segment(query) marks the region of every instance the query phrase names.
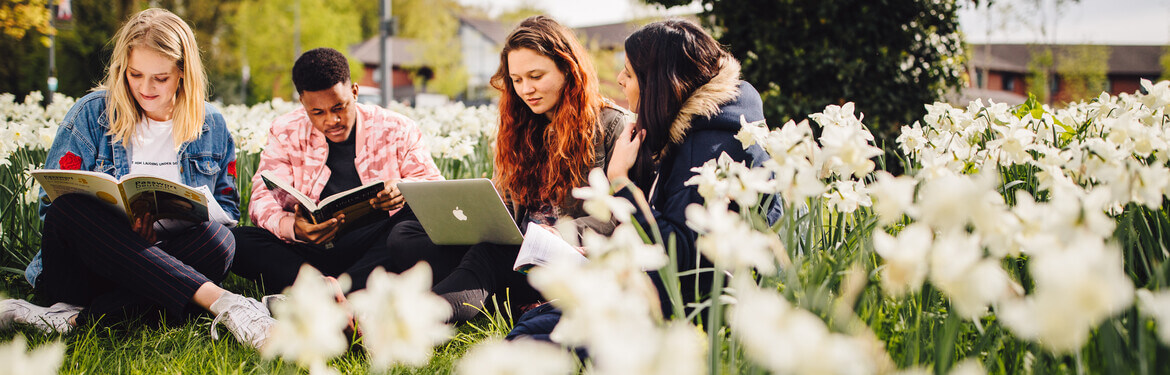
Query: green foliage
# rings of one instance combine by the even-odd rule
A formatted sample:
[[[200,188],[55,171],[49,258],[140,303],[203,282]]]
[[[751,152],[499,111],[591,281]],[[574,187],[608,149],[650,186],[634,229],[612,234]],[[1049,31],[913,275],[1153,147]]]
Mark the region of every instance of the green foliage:
[[[331,47],[347,54],[351,45],[360,42],[360,16],[353,3],[322,0],[277,0],[271,1],[245,0],[240,3],[232,21],[242,49],[246,49],[244,55],[251,72],[248,101],[252,102],[269,100],[275,97],[291,99],[295,90],[291,80],[291,67],[301,52],[320,47]],[[300,51],[296,50],[294,33],[300,27]],[[351,71],[361,64],[351,60]],[[296,24],[296,15],[299,11],[300,24]]]
[[[1107,85],[1108,62],[1111,54],[1110,46],[1098,45],[1072,45],[1064,48],[1056,67],[1056,71],[1060,77],[1062,89],[1057,101],[1066,102],[1071,102],[1091,99],[1105,90]]]
[[[760,91],[765,103],[765,112],[770,124],[776,125],[819,111],[829,104],[855,103],[880,139],[895,133],[898,124],[908,124],[926,113],[920,104],[934,102],[943,92],[961,86],[962,52],[955,1],[895,0],[847,0],[843,1],[785,0],[764,2],[745,0],[702,0],[707,9],[702,18],[717,37],[744,66],[744,78]],[[669,6],[690,3],[682,0],[655,0],[651,2]]]
[[[1170,79],[1170,47],[1164,47],[1163,53],[1159,59],[1160,66],[1162,67],[1162,74],[1158,80],[1166,80]]]
[[[426,84],[427,92],[438,93],[454,97],[466,90],[468,74],[463,64],[458,31],[460,23],[452,9],[459,9],[453,0],[400,0],[395,2],[392,10],[399,23],[398,37],[412,39],[419,41],[421,51],[413,52],[433,70],[434,78]],[[422,85],[421,77],[415,76],[415,85]]]
[[[25,37],[28,32],[34,30],[43,35],[50,35],[54,33],[54,29],[50,24],[51,15],[49,11],[47,0],[0,0],[0,32],[7,37],[19,40]]]
[[[56,37],[56,60],[59,85],[58,91],[72,97],[80,97],[99,84],[104,74],[105,64],[109,59],[109,42],[128,13],[138,9],[135,4],[112,3],[105,0],[72,0],[73,20],[59,25]],[[5,58],[0,60],[0,92],[15,93],[19,98],[32,91],[47,91],[46,81],[48,74],[48,47],[40,42],[41,32],[33,30],[21,40],[0,37],[0,52]]]
[[[1039,48],[1031,52],[1031,58],[1027,64],[1028,74],[1025,79],[1027,89],[1030,96],[1035,96],[1038,101],[1042,103],[1050,103],[1053,94],[1051,91],[1052,69],[1054,65],[1054,57],[1051,48]]]

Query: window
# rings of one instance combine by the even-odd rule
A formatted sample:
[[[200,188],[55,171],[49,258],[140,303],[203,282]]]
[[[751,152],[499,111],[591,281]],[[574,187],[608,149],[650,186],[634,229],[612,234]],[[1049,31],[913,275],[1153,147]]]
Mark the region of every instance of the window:
[[[1007,75],[1006,74],[1003,78],[1002,83],[1003,81],[1003,87],[1002,87],[1004,91],[1014,91],[1015,89],[1015,81],[1014,77]]]

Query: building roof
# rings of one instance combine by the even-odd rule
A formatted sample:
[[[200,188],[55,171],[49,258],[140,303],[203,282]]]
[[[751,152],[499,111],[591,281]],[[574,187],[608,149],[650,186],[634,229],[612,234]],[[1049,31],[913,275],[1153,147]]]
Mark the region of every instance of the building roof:
[[[415,52],[419,50],[416,46],[417,42],[412,39],[407,39],[390,37],[392,53],[393,66],[416,66],[422,64]],[[360,61],[365,65],[380,65],[381,61],[379,57],[380,51],[380,47],[377,37],[372,37],[363,42],[350,47],[350,51],[351,57]]]
[[[587,44],[596,43],[598,48],[607,49],[624,49],[624,43],[626,38],[641,26],[639,24],[631,22],[616,23],[599,25],[584,27],[580,27],[575,29],[583,44]]]
[[[986,66],[991,70],[995,70],[1019,73],[1026,73],[1033,51],[1038,51],[1046,45],[1030,44],[969,44],[972,54],[971,65],[978,67]],[[1164,47],[1153,45],[1108,45],[1110,52],[1108,64],[1110,74],[1145,75],[1159,75],[1163,70],[1160,61]],[[1073,48],[1084,45],[1052,45],[1054,58],[1057,62]],[[988,47],[990,47],[990,56],[988,56]]]
[[[499,22],[493,20],[461,16],[460,22],[467,25],[481,34],[494,43],[499,45],[503,45],[509,34],[509,28]]]

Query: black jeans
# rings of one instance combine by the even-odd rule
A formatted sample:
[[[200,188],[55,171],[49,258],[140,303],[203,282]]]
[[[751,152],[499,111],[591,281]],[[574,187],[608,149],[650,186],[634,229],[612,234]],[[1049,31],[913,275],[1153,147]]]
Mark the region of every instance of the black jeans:
[[[221,224],[204,222],[171,234],[159,233],[161,241],[152,244],[133,231],[126,216],[92,197],[78,194],[68,194],[57,198],[49,208],[44,219],[42,246],[44,270],[37,278],[36,290],[47,303],[63,302],[86,307],[78,317],[80,323],[108,315],[113,321],[142,316],[149,319],[158,316],[149,312],[165,308],[169,317],[180,319],[200,310],[190,302],[196,290],[205,283],[223,281],[233,258],[235,243],[230,231]]]
[[[512,270],[520,246],[483,243],[470,246],[442,246],[433,244],[421,226],[416,222],[396,227],[392,238],[396,244],[409,244],[409,248],[419,259],[429,262],[434,270],[435,284],[432,291],[447,300],[454,312],[449,322],[468,321],[485,309],[488,301],[494,295],[500,304],[507,303],[514,314],[519,314],[523,308],[534,304],[542,299],[539,293],[528,284],[526,275]]]
[[[231,271],[247,279],[261,281],[267,293],[279,293],[294,282],[302,264],[309,264],[325,275],[336,277],[347,273],[353,281],[351,290],[364,289],[369,275],[374,269],[380,266],[390,272],[398,273],[410,268],[419,260],[420,255],[413,251],[411,242],[393,239],[398,227],[411,223],[418,224],[414,215],[407,206],[392,216],[387,217],[367,216],[372,218],[335,237],[332,248],[314,244],[286,242],[267,230],[256,227],[238,227],[233,229],[237,242],[237,253]]]

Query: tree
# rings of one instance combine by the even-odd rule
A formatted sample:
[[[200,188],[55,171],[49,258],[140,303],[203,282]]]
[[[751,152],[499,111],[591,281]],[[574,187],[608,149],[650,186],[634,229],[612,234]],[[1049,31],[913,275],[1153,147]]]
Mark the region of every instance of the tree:
[[[702,17],[705,24],[742,64],[744,79],[759,89],[764,100],[766,117],[773,126],[823,110],[826,105],[854,102],[874,132],[890,141],[899,124],[907,124],[924,115],[923,104],[934,102],[946,91],[961,86],[963,54],[955,0],[930,1],[926,0],[781,0],[764,2],[747,0],[702,0],[705,11]],[[651,0],[666,6],[687,4],[689,0]]]
[[[128,0],[113,2],[102,0],[72,0],[73,19],[61,25],[56,35],[56,49],[58,92],[78,98],[100,84],[105,72],[105,64],[109,61],[110,41],[123,21],[131,14],[142,8],[139,2]],[[0,62],[0,92],[12,93],[21,97],[32,91],[46,91],[48,53],[46,44],[41,41],[46,35],[34,27],[21,40],[0,35],[0,52],[4,57]]]
[[[251,71],[248,101],[253,102],[269,100],[275,97],[292,99],[294,90],[291,80],[291,68],[300,52],[318,47],[328,47],[347,52],[350,46],[361,41],[360,16],[352,2],[321,0],[242,0],[236,11],[231,27],[240,38],[240,50]],[[361,63],[350,59],[351,71],[360,71]],[[298,29],[300,36],[300,51],[294,40]],[[300,23],[296,22],[298,11]]]
[[[0,31],[6,36],[18,40],[23,38],[29,30],[34,30],[43,35],[52,35],[55,31],[50,24],[51,15],[49,12],[47,0],[0,0]]]
[[[1054,77],[1051,73],[1052,69],[1055,65],[1053,52],[1049,46],[1031,48],[1031,58],[1027,65],[1028,74],[1025,79],[1027,90],[1030,95],[1035,97],[1041,103],[1049,103],[1054,93],[1051,92],[1051,81]]]
[[[418,50],[411,52],[418,56],[420,61],[431,69],[430,73],[416,71],[413,75],[416,86],[420,86],[429,74],[433,79],[426,82],[427,91],[441,93],[452,97],[465,91],[468,77],[463,65],[462,55],[460,51],[459,31],[460,23],[456,15],[462,8],[452,0],[393,0],[391,10],[396,20],[397,28],[395,37],[416,40]],[[379,0],[375,1],[359,1],[355,4],[360,10],[361,18],[362,40],[378,36]]]
[[[1102,45],[1072,45],[1063,49],[1056,65],[1056,71],[1059,75],[1062,90],[1054,94],[1057,100],[1065,103],[1096,98],[1101,93],[1106,90],[1107,83],[1108,63],[1111,53],[1110,47]]]
[[[399,23],[399,37],[417,40],[422,51],[414,51],[425,65],[431,68],[434,77],[426,85],[428,91],[439,93],[449,96],[455,96],[466,91],[468,74],[464,67],[459,38],[460,21],[453,12],[460,8],[453,0],[399,0],[394,2],[393,11]],[[421,74],[415,74],[415,84],[420,85],[424,79]]]

